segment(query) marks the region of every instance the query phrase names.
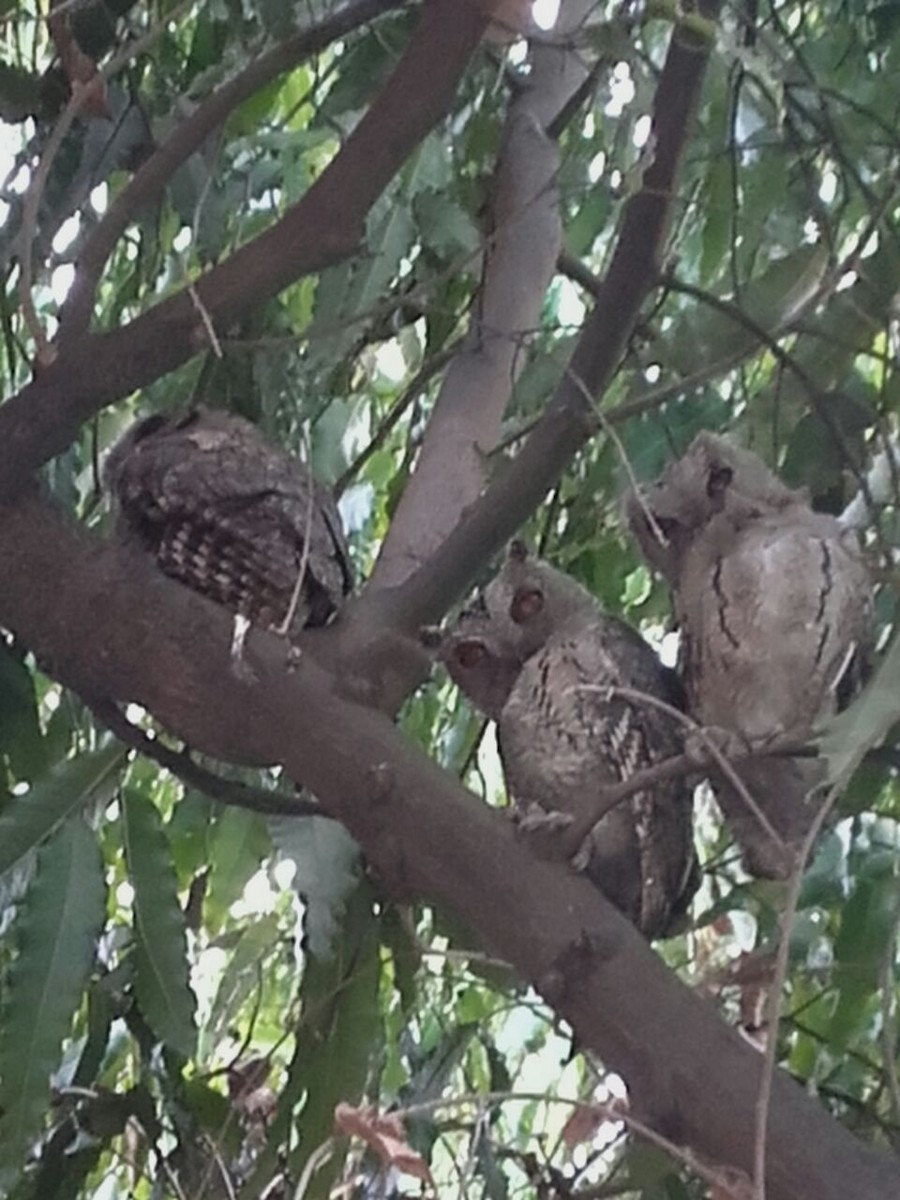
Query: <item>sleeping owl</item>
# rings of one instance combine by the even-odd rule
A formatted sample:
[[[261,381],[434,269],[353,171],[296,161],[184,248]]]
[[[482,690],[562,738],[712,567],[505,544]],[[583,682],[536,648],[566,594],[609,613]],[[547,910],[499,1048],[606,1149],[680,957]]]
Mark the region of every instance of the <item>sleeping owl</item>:
[[[352,574],[338,510],[329,491],[314,478],[308,467],[265,439],[250,422],[230,413],[198,409],[180,419],[154,414],[134,424],[111,451],[103,475],[118,509],[118,534],[151,555],[163,572],[259,627],[282,628],[296,591],[297,597],[290,632],[327,623],[352,587]]]
[[[679,730],[672,717],[639,701],[610,693],[616,687],[634,689],[676,705],[680,702],[677,683],[637,632],[623,622],[602,612],[593,597],[569,576],[528,555],[515,543],[506,564],[444,639],[440,655],[453,679],[478,709],[497,722],[500,751],[510,802],[521,812],[545,811],[547,822],[526,821],[539,854],[574,859],[595,885],[649,938],[664,935],[685,907],[696,885],[690,792],[683,780],[667,780],[647,792],[638,792],[601,816],[581,846],[571,844],[566,827],[584,825],[601,803],[604,789],[629,778],[633,773],[680,751]]]
[[[860,647],[865,643],[870,615],[871,584],[854,536],[843,530],[833,516],[812,511],[805,493],[788,488],[756,455],[710,433],[700,433],[682,457],[670,464],[659,480],[627,499],[627,518],[647,561],[669,581],[682,638],[682,662],[689,712],[701,725],[722,728],[737,736],[752,749],[783,739],[806,741],[817,722],[849,699],[859,675]],[[712,781],[725,817],[752,874],[782,878],[790,872],[821,797],[822,767],[813,760],[769,757],[742,763],[738,775],[783,844],[772,839],[735,788],[720,778]]]

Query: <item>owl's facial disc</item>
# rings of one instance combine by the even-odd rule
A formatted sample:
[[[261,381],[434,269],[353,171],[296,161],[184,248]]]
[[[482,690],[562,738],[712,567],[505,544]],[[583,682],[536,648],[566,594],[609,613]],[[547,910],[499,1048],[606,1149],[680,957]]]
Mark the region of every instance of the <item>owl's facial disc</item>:
[[[537,588],[522,587],[516,590],[510,605],[509,615],[513,622],[519,625],[524,624],[539,614],[544,606],[544,592]]]

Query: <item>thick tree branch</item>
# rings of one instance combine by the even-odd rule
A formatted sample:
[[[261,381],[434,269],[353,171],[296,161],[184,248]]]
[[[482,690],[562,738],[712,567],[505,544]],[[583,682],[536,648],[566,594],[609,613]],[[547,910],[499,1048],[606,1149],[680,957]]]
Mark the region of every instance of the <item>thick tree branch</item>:
[[[428,424],[416,467],[395,514],[372,577],[374,587],[391,586],[408,577],[437,548],[485,486],[488,453],[496,446],[513,385],[527,359],[529,339],[538,324],[545,293],[552,279],[562,236],[556,180],[560,152],[544,130],[578,90],[587,72],[579,56],[562,42],[584,19],[594,0],[571,0],[560,13],[559,46],[539,45],[533,48],[530,76],[519,86],[511,102],[503,134],[486,217],[489,230],[483,257],[482,280],[466,339],[447,372]]]
[[[173,369],[209,345],[202,314],[220,329],[303,275],[350,255],[362,236],[365,215],[413,149],[450,107],[461,73],[484,32],[487,19],[471,0],[429,0],[404,56],[380,94],[322,175],[280,221],[196,280],[191,287],[166,300],[114,332],[80,338],[0,410],[0,496],[9,499],[37,467],[70,444],[82,422],[104,406]]]
[[[599,418],[585,396],[599,399],[613,377],[647,295],[658,281],[673,208],[679,167],[692,128],[711,43],[703,34],[675,27],[654,99],[651,138],[655,157],[644,173],[640,189],[628,200],[616,246],[593,311],[579,339],[570,364],[545,415],[535,427],[514,462],[464,514],[426,564],[400,586],[390,600],[397,622],[410,628],[436,620],[463,591],[484,560],[496,553],[535,509],[581,447],[598,428]],[[714,18],[719,0],[707,0],[700,6],[703,17]]]
[[[591,885],[562,866],[535,860],[500,815],[477,801],[405,739],[385,715],[351,700],[317,661],[318,634],[306,636],[299,664],[292,668],[283,641],[271,635],[251,634],[240,674],[230,665],[230,623],[226,613],[156,572],[142,557],[94,540],[47,502],[33,495],[0,512],[0,560],[6,565],[0,595],[0,620],[34,650],[47,669],[80,692],[139,701],[195,747],[236,761],[282,762],[291,777],[313,790],[326,810],[344,822],[383,874],[396,885],[450,906],[482,934],[487,951],[512,963],[574,1027],[581,1043],[595,1050],[627,1080],[637,1115],[677,1144],[686,1144],[709,1162],[750,1170],[761,1058],[758,1052],[720,1020],[712,1006],[683,985]],[[778,1074],[772,1094],[767,1173],[767,1200],[880,1200],[900,1192],[900,1170],[896,1163],[862,1146],[786,1076]]]
[[[264,53],[202,102],[189,118],[180,122],[169,136],[141,166],[118,195],[86,241],[79,256],[74,282],[60,314],[59,347],[65,346],[89,328],[96,289],[104,267],[119,238],[138,213],[157,199],[176,169],[194,153],[236,107],[272,80],[341,37],[385,12],[403,6],[407,0],[353,0],[318,23],[299,30]]]

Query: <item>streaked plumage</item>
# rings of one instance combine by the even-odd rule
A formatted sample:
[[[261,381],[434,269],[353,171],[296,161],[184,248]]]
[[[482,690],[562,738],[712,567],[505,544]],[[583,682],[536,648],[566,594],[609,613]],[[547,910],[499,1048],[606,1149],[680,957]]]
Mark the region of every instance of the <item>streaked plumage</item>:
[[[351,588],[352,577],[339,514],[330,492],[314,478],[307,467],[265,439],[252,424],[233,414],[198,409],[179,420],[155,414],[131,426],[110,454],[103,474],[118,507],[118,533],[150,554],[166,574],[257,625],[276,628],[284,622],[301,571],[302,584],[291,630],[327,623]]]
[[[833,516],[812,511],[805,493],[787,488],[756,455],[710,433],[701,433],[660,478],[628,501],[628,519],[648,563],[656,567],[672,586],[675,612],[682,636],[682,664],[690,714],[702,725],[723,728],[756,748],[781,739],[806,740],[817,723],[850,697],[859,675],[859,651],[869,632],[871,585],[854,536],[843,530]],[[739,775],[787,848],[781,851],[735,789],[721,778],[712,781],[725,816],[752,874],[780,877],[788,873],[816,810],[822,767],[809,759],[764,758],[741,765]]]
[[[601,801],[604,789],[681,750],[679,731],[672,718],[646,704],[608,694],[611,687],[631,688],[679,705],[677,683],[638,633],[621,621],[602,612],[592,596],[568,576],[515,548],[500,572],[447,636],[440,654],[450,674],[477,707],[498,723],[498,738],[510,801],[525,814],[536,808],[583,823]],[[649,937],[663,935],[686,904],[695,885],[690,792],[683,780],[668,780],[647,793],[637,793],[604,815],[580,848],[552,819],[531,834],[540,853],[554,857],[572,857],[609,899]]]

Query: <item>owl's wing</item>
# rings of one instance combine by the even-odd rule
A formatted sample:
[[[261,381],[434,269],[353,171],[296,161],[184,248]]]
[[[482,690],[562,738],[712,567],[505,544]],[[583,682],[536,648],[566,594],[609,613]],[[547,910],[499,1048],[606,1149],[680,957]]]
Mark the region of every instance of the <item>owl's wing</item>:
[[[278,626],[286,617],[302,568],[303,574],[294,628],[326,622],[349,589],[349,565],[336,507],[305,466],[263,440],[248,423],[216,413],[215,419],[201,415],[140,441],[126,460],[117,464],[115,487],[121,510],[120,527],[154,556],[161,569],[186,585],[260,625]]]
[[[778,738],[806,739],[820,719],[835,710],[853,678],[852,660],[867,636],[870,614],[870,583],[861,557],[831,519],[790,512],[753,523],[735,535],[730,544],[700,542],[693,549],[675,599],[684,637],[685,672],[691,712],[701,724],[723,727],[761,747]],[[757,805],[788,847],[796,848],[808,829],[816,811],[822,769],[816,762],[770,758],[741,765],[739,772]],[[793,852],[783,853],[741,796],[727,782],[717,781],[714,788],[733,834],[744,850],[751,873],[783,877],[793,868]]]
[[[554,638],[526,663],[500,719],[501,750],[509,789],[514,801],[568,814],[581,826],[600,810],[605,789],[678,750],[678,736],[670,719],[637,700],[615,695],[610,689],[627,687],[659,696],[665,679],[650,648],[627,627],[604,623]],[[649,793],[640,793],[606,813],[593,827],[586,853],[578,852],[587,875],[609,899],[650,937],[665,931],[674,909],[686,890],[693,860],[690,797],[683,781],[666,781]],[[537,850],[548,857],[571,857],[579,847],[565,832],[556,831],[538,840]]]

